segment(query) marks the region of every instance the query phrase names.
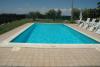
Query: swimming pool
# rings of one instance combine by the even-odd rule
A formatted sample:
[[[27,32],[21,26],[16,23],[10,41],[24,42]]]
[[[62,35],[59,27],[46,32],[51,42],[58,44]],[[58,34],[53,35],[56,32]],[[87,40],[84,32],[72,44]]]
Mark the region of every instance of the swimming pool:
[[[36,23],[34,24],[27,29],[12,40],[11,41],[11,42],[18,43],[44,43],[59,44],[100,44],[100,42],[98,42],[90,38],[85,35],[84,35],[77,31],[72,29],[72,28],[69,27],[64,25],[65,24],[60,23],[56,23],[52,24],[48,23]]]

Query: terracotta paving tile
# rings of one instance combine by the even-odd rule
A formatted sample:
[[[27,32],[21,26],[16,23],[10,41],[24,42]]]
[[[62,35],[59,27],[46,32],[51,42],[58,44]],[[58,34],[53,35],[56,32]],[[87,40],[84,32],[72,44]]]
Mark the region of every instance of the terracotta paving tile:
[[[7,66],[53,66],[51,67],[56,66],[100,66],[100,52],[95,49],[91,48],[92,49],[88,48],[90,49],[86,48],[88,49],[70,48],[71,49],[67,48],[69,49],[57,48],[58,49],[54,48],[49,49],[47,48],[21,48],[23,49],[17,52],[16,51],[14,52],[11,51],[12,48],[0,48],[0,66],[6,65]],[[5,53],[1,52],[4,50]],[[5,50],[9,50],[10,51],[5,51]]]

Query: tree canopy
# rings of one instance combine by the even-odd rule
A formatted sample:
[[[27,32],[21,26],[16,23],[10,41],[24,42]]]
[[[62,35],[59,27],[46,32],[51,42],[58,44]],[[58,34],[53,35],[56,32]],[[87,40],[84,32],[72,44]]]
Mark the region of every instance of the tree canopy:
[[[42,14],[38,11],[34,12],[30,12],[28,15],[29,18],[33,18],[34,20],[36,19],[43,18],[56,20],[54,19],[60,19],[62,15],[61,16],[62,12],[59,8],[59,10],[50,9],[49,11],[44,14]]]
[[[100,2],[98,2],[97,5],[98,8],[100,8]]]

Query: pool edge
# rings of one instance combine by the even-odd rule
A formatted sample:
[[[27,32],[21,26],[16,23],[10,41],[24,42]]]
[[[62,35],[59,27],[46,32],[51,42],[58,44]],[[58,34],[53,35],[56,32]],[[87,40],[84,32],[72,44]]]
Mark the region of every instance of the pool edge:
[[[53,45],[47,44],[41,44],[31,43],[33,44],[29,43],[10,43],[11,39],[12,40],[17,36],[28,28],[35,23],[31,23],[31,24],[27,26],[23,29],[22,29],[18,32],[12,36],[7,39],[5,39],[1,44],[0,42],[0,47],[16,47],[14,46],[23,47],[32,47],[45,48],[95,48],[100,47],[100,45],[98,44],[61,44],[63,45],[57,44],[51,44]],[[75,30],[81,33],[83,32],[81,32],[79,31],[70,26],[66,25],[69,27],[70,27]],[[87,36],[86,33],[85,35]],[[65,24],[64,23],[64,25],[65,25]],[[83,34],[84,34],[85,33],[83,33]],[[91,38],[91,37],[90,36],[90,38]],[[92,37],[92,39],[93,39],[93,38]],[[95,39],[94,38],[94,40],[95,40]]]

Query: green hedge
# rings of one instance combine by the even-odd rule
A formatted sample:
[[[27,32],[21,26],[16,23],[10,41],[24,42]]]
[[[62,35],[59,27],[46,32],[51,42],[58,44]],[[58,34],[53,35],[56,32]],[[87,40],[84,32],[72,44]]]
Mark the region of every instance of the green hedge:
[[[65,21],[63,20],[58,20],[46,19],[38,19],[34,21],[39,22],[44,23],[42,22],[49,23],[63,23]]]

